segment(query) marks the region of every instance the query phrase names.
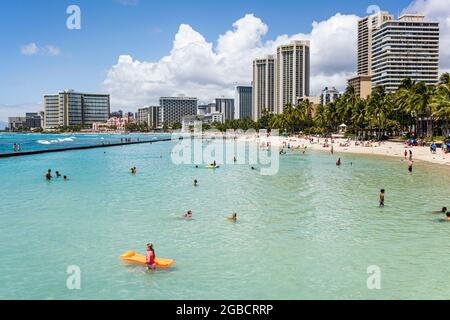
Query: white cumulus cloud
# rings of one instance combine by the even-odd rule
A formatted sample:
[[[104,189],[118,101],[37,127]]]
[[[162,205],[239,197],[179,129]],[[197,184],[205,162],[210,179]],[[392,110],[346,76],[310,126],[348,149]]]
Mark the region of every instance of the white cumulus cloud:
[[[277,46],[288,43],[293,40],[311,40],[311,78],[312,94],[318,94],[323,87],[333,85],[343,89],[346,85],[346,79],[356,71],[357,22],[359,18],[355,15],[337,14],[324,21],[313,22],[311,32],[288,35],[281,35],[271,40],[264,39],[269,28],[261,19],[251,14],[247,14],[233,24],[231,29],[218,37],[215,43],[208,42],[202,35],[187,24],[180,25],[169,54],[158,61],[139,61],[128,55],[120,56],[116,65],[110,68],[104,82],[105,89],[112,95],[112,102],[115,107],[135,108],[141,106],[157,103],[160,96],[184,94],[197,97],[203,102],[211,101],[216,97],[225,96],[234,97],[234,84],[249,85],[252,80],[252,62],[255,58],[270,54],[275,54]]]
[[[54,56],[58,56],[61,54],[61,50],[57,47],[53,45],[47,45],[40,47],[35,43],[30,43],[21,47],[21,52],[23,55],[30,56],[37,55]]]
[[[21,53],[24,55],[34,55],[38,53],[39,51],[39,50],[38,46],[34,43],[30,43],[21,47]]]

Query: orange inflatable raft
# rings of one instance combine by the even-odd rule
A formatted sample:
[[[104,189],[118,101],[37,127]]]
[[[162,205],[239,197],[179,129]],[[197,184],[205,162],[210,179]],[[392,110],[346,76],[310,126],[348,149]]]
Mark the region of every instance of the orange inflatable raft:
[[[146,256],[141,254],[139,254],[133,251],[129,251],[122,255],[121,258],[122,259],[127,262],[145,265],[146,263]],[[162,268],[170,268],[175,262],[176,261],[172,259],[156,258],[155,261],[157,267]]]

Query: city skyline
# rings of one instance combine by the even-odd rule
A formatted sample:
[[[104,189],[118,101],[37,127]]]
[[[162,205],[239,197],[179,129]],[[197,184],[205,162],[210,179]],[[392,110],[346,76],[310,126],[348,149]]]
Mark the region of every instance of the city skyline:
[[[240,12],[234,26],[230,28],[231,21],[226,22],[228,15],[221,19],[221,26],[229,30],[214,35],[189,20],[189,15],[173,24],[180,24],[171,48],[169,44],[174,34],[165,34],[166,39],[160,46],[160,50],[149,50],[154,57],[141,55],[145,50],[136,54],[135,50],[123,51],[118,57],[116,53],[107,54],[112,64],[103,69],[104,78],[93,84],[91,78],[99,72],[88,63],[79,66],[89,77],[77,85],[77,73],[68,79],[56,76],[50,80],[60,84],[48,84],[48,80],[37,81],[34,77],[27,78],[25,86],[28,90],[22,95],[15,94],[11,87],[17,78],[13,76],[10,82],[4,78],[0,91],[0,120],[6,121],[8,116],[20,115],[25,112],[43,110],[42,95],[63,88],[75,88],[81,91],[110,93],[112,110],[121,109],[135,111],[140,107],[154,104],[162,96],[175,96],[179,94],[198,97],[201,103],[212,102],[217,96],[234,97],[235,84],[242,85],[250,85],[252,76],[251,61],[258,56],[266,54],[273,54],[276,47],[294,40],[311,40],[311,95],[319,95],[324,86],[336,86],[339,90],[343,90],[349,77],[356,74],[356,59],[342,59],[339,55],[346,56],[350,50],[355,58],[357,21],[367,14],[368,3],[350,6],[344,3],[340,3],[341,10],[318,10],[313,5],[302,3],[296,5],[305,8],[310,18],[288,26],[270,18],[266,8],[262,8],[250,0],[253,11],[244,6],[245,13]],[[7,50],[4,56],[18,55],[28,65],[48,66],[50,73],[56,72],[53,68],[53,63],[61,64],[75,56],[59,43],[46,39],[41,41],[28,35],[29,43],[20,37],[22,45],[13,47],[6,40]],[[421,9],[425,15],[437,15],[434,7],[443,1],[434,0],[422,5],[419,1],[401,1],[394,5],[381,1],[379,3],[382,10],[391,11],[396,16],[412,4],[411,10]],[[334,59],[329,59],[334,54],[328,50],[332,44],[328,38],[338,38],[349,35],[353,46],[345,50]],[[65,31],[70,37],[81,38],[92,22],[87,11],[90,7],[81,0],[83,22],[81,31]],[[144,0],[133,6],[122,7],[119,3],[111,4],[133,16],[148,5]],[[205,59],[204,73],[194,70],[201,57]],[[195,46],[200,48],[187,58],[181,54],[190,50]],[[441,58],[441,70],[447,70],[446,60]],[[446,36],[446,23],[442,29],[441,38]],[[152,79],[149,75],[150,71],[160,78]],[[50,6],[50,15],[59,7]],[[336,47],[336,53],[348,42]],[[36,83],[43,87],[36,91]],[[230,80],[229,73],[236,77]],[[60,19],[65,20],[64,11]],[[134,90],[132,95],[128,94],[130,89]],[[233,49],[236,43],[242,45]],[[37,92],[41,95],[33,99]],[[320,1],[322,5],[329,1]],[[446,42],[441,40],[443,48]],[[33,68],[26,72],[33,73]],[[344,12],[336,14],[331,11]],[[313,20],[317,22],[311,27]],[[242,69],[243,61],[246,67]],[[149,46],[155,45],[150,41]],[[183,61],[181,65],[176,63]]]

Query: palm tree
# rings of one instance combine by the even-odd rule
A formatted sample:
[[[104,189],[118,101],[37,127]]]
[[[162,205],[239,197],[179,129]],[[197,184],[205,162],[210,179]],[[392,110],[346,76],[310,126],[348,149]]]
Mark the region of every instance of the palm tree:
[[[356,94],[353,86],[348,86],[345,92],[344,93],[337,102],[337,111],[339,119],[339,122],[347,122],[347,124],[351,124],[349,123],[348,123],[352,116],[353,110],[355,106],[358,102],[360,99]]]
[[[427,118],[426,122],[427,130],[427,135],[432,137],[434,132],[433,129],[433,120],[432,113],[430,105],[435,90],[434,86],[427,85],[421,82],[414,85],[412,94],[410,97],[410,104],[415,106],[418,116],[422,116]]]
[[[389,109],[387,105],[385,100],[386,94],[384,87],[376,87],[372,92],[367,104],[366,113],[367,113],[369,122],[372,128],[377,127],[378,129],[378,137],[381,138],[382,129],[385,129],[385,125],[389,114]]]
[[[440,83],[438,84],[450,84],[450,75],[447,71],[446,73],[443,73],[440,78]]]
[[[445,120],[444,134],[447,138],[449,133],[448,129],[450,113],[450,76],[447,80],[443,81],[441,76],[441,84],[437,88],[431,102],[432,116]]]
[[[366,112],[367,108],[366,110],[367,101],[365,100],[359,99],[357,103],[353,106],[352,113],[350,120],[354,127],[360,130],[363,129],[367,121]]]

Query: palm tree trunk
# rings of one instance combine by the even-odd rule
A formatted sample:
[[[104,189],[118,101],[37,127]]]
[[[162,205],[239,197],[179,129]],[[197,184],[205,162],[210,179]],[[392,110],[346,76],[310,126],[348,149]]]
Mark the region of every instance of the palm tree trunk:
[[[448,137],[448,128],[449,120],[447,115],[445,118],[445,137]]]
[[[433,122],[433,118],[430,116],[429,120],[427,122],[427,135],[431,137],[432,138],[434,134]]]

